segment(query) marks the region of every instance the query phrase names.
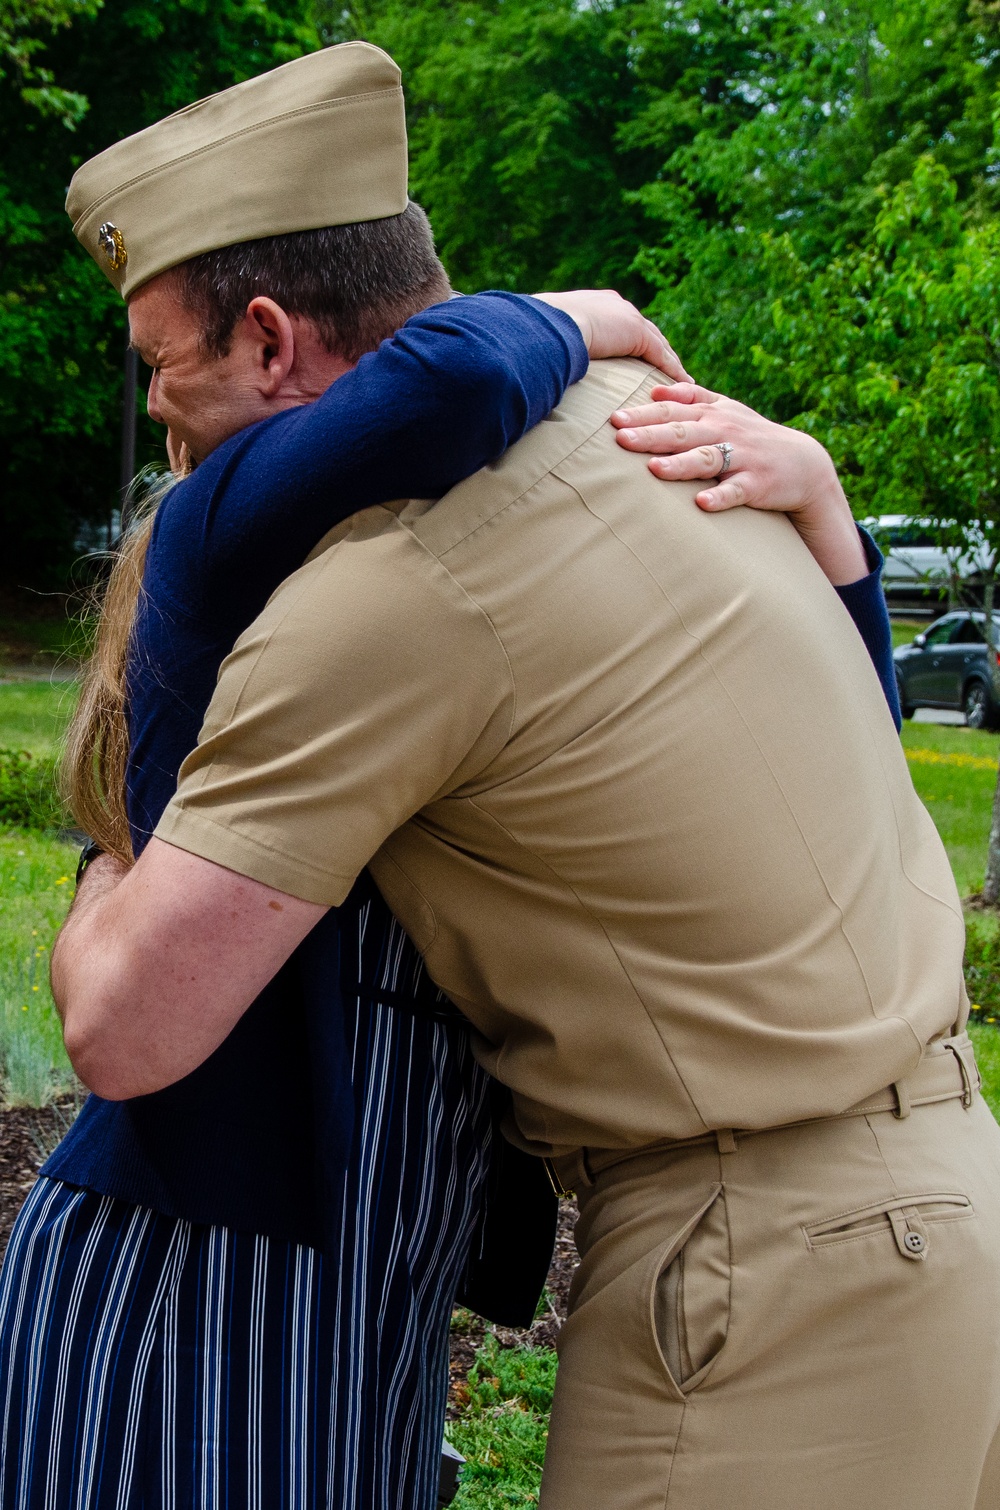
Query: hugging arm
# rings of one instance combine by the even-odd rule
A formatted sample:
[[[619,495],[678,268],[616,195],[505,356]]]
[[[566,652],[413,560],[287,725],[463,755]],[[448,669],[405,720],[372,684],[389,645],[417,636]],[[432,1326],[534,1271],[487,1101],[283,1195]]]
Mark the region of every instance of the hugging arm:
[[[292,880],[283,892],[226,867],[239,861],[223,855],[221,865],[155,838],[132,871],[105,857],[92,866],[53,956],[53,987],[65,1021],[67,1045],[79,1074],[98,1093],[114,1100],[154,1091],[189,1072],[223,1039],[265,983],[337,896],[296,897]],[[864,612],[870,611],[874,632],[866,641],[874,659],[885,616],[875,552],[873,572],[861,549],[861,569],[840,592],[864,635]],[[440,697],[424,696],[391,720],[394,728],[408,728],[446,705],[447,685],[474,681],[467,666],[462,677],[436,665],[433,672],[444,677]],[[833,493],[814,496],[812,549],[819,559],[827,532],[843,544],[842,513]],[[424,743],[431,750],[444,749],[461,719],[451,717]],[[410,781],[418,767],[416,759],[396,761],[383,790],[395,790],[402,771]],[[406,810],[411,810],[440,786],[441,772],[433,771]],[[484,696],[502,685],[502,665],[483,680]],[[360,864],[378,843],[377,835],[354,860]],[[840,575],[827,559],[825,569],[835,579]],[[858,538],[852,522],[848,533],[853,544]],[[483,708],[481,723],[496,710]],[[475,713],[463,705],[462,718]],[[404,683],[421,684],[417,675]]]
[[[156,523],[150,562],[162,557],[172,563],[172,580],[185,583],[183,608],[217,625],[222,604],[212,582],[226,572],[225,629],[239,621],[233,637],[255,617],[280,580],[294,571],[327,532],[358,510],[402,497],[437,497],[498,456],[558,404],[567,387],[585,374],[590,355],[640,355],[678,374],[683,370],[663,337],[630,305],[613,294],[587,292],[534,298],[496,292],[457,298],[419,313],[339,379],[315,402],[285,411],[246,429],[222,444],[167,496]]]
[[[268,772],[306,820],[307,837],[287,848],[280,834],[255,828],[248,858],[234,808],[207,820],[212,835],[235,842],[207,863],[161,827],[130,870],[107,856],[93,862],[53,951],[52,980],[70,1057],[84,1082],[106,1099],[122,1099],[158,1090],[189,1073],[211,1053],[329,905],[342,903],[359,871],[399,825],[450,783],[474,750],[480,762],[510,721],[510,665],[492,626],[465,594],[448,590],[405,531],[390,530],[375,553],[335,548],[273,603],[233,651],[221,676],[226,688],[260,680],[252,671],[275,615],[284,641],[304,648],[305,682],[286,663],[276,683],[276,743],[252,765]],[[322,791],[322,813],[338,812],[333,835],[311,810],[311,795]],[[241,784],[246,773],[226,719],[217,735],[236,755]],[[339,792],[332,808],[325,801],[331,779]],[[288,752],[297,772],[289,787]]]

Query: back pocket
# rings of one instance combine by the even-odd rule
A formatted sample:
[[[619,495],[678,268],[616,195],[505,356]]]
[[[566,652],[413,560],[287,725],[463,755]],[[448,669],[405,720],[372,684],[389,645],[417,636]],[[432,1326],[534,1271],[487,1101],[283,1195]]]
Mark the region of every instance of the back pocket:
[[[808,1246],[812,1250],[861,1241],[891,1234],[901,1255],[912,1262],[925,1260],[930,1248],[930,1228],[937,1223],[970,1217],[975,1214],[970,1200],[964,1194],[945,1192],[899,1197],[874,1205],[843,1213],[828,1220],[802,1229]]]

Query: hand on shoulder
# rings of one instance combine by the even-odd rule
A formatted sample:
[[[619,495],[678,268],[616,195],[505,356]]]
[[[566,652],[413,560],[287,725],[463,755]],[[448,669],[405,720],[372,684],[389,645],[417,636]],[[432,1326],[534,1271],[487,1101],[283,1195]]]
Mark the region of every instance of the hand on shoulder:
[[[578,325],[592,360],[619,357],[635,357],[657,367],[677,382],[692,382],[678,356],[657,326],[643,316],[638,309],[613,290],[578,290],[565,293],[541,293],[534,296],[569,315]]]
[[[654,389],[649,404],[618,412],[610,418],[623,448],[650,454],[649,470],[664,480],[711,479],[711,485],[696,495],[696,504],[707,512],[718,512],[739,506],[785,512],[832,583],[840,587],[868,575],[869,569],[851,509],[828,452],[811,436],[767,419],[748,406],[689,382]]]

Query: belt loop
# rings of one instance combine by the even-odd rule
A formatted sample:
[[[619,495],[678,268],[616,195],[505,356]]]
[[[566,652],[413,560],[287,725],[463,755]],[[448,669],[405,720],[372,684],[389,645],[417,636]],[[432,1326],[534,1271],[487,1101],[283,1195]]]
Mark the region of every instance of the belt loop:
[[[892,1089],[896,1097],[897,1105],[893,1112],[894,1117],[900,1120],[910,1117],[911,1108],[908,1088],[906,1082],[901,1080],[893,1084]]]
[[[718,1146],[718,1151],[720,1155],[733,1154],[737,1152],[737,1145],[733,1129],[718,1129],[715,1134]]]
[[[962,1054],[956,1045],[950,1043],[946,1045],[957,1061],[962,1078],[963,1085],[962,1104],[964,1109],[969,1110],[973,1104],[974,1094],[974,1089],[968,1067]]]

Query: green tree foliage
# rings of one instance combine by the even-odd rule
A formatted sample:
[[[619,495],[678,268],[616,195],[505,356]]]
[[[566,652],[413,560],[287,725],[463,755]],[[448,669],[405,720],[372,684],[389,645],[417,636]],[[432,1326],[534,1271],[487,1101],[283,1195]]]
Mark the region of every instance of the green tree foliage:
[[[796,411],[795,394],[751,364],[754,344],[769,340],[771,299],[781,287],[780,273],[766,252],[774,233],[783,232],[807,267],[820,267],[867,233],[880,206],[883,188],[905,178],[922,152],[938,150],[967,197],[993,201],[984,173],[992,138],[992,98],[998,77],[994,44],[968,13],[965,0],[933,0],[921,5],[869,1],[863,4],[779,6],[762,10],[761,41],[750,49],[750,72],[727,85],[754,110],[734,127],[716,107],[703,109],[691,142],[674,147],[660,180],[643,190],[644,203],[663,228],[645,256],[660,288],[656,313],[675,330],[680,347],[714,383],[763,404],[782,418]],[[752,54],[761,54],[761,68],[754,74]]]
[[[332,35],[357,34],[385,47],[402,66],[407,93],[411,151],[411,191],[430,213],[442,255],[459,287],[497,286],[527,290],[598,283],[646,292],[630,271],[641,237],[643,215],[626,194],[657,169],[656,155],[617,142],[619,128],[635,110],[637,82],[631,56],[631,15],[637,7],[581,5],[575,0],[488,0],[484,3],[409,4],[406,0],[381,0],[339,12]]]
[[[796,412],[795,393],[753,364],[753,347],[769,337],[774,268],[767,249],[774,232],[784,232],[809,267],[820,267],[869,231],[884,187],[906,179],[921,155],[933,150],[954,177],[962,202],[987,215],[995,202],[988,169],[998,68],[996,7],[959,0],[772,0],[769,4],[723,0],[547,0],[358,0],[327,23],[330,39],[357,34],[384,45],[401,63],[408,84],[413,191],[430,211],[446,262],[464,289],[495,283],[520,289],[608,282],[652,304],[687,360],[704,379],[786,416]]]
[[[125,323],[122,302],[74,241],[63,207],[68,182],[78,163],[125,135],[206,94],[276,65],[318,44],[300,0],[125,0],[99,7],[97,0],[22,0],[4,7],[0,42],[0,137],[4,144],[0,184],[0,445],[3,457],[0,570],[8,581],[59,582],[72,560],[80,522],[104,520],[116,499]],[[141,452],[162,454],[162,441],[145,425]]]
[[[880,207],[864,240],[817,270],[807,265],[787,235],[766,245],[765,265],[771,282],[784,291],[771,305],[773,332],[755,354],[759,369],[796,393],[800,409],[796,422],[818,436],[835,456],[859,512],[898,512],[1000,525],[1000,222],[994,218],[970,219],[961,212],[955,178],[931,156],[919,158],[912,177],[880,195]]]
[[[387,48],[404,68],[411,137],[411,190],[431,214],[441,250],[459,288],[612,285],[651,306],[697,376],[786,418],[820,414],[805,347],[792,349],[822,301],[820,366],[841,363],[848,387],[855,360],[871,363],[912,398],[927,341],[915,332],[930,308],[931,288],[912,305],[913,323],[874,355],[853,331],[867,322],[838,279],[880,278],[900,257],[891,218],[932,192],[938,207],[924,226],[920,254],[947,285],[952,261],[988,255],[997,206],[994,113],[1000,66],[1000,0],[492,0],[115,0],[12,0],[0,22],[0,121],[5,149],[0,178],[0,427],[6,476],[0,515],[8,573],[64,569],[78,520],[104,517],[115,493],[123,314],[111,290],[73,242],[61,206],[72,168],[84,157],[188,101],[325,42],[362,36]],[[878,470],[859,453],[861,419],[832,426],[866,509]],[[918,483],[922,499],[936,486],[926,466]],[[899,497],[916,495],[899,467]]]
[[[45,48],[45,36],[83,16],[94,16],[101,0],[7,0],[0,14],[0,77],[12,78],[24,104],[46,115],[55,117],[72,130],[88,108],[86,96],[58,87],[51,71],[42,65],[37,55]]]

